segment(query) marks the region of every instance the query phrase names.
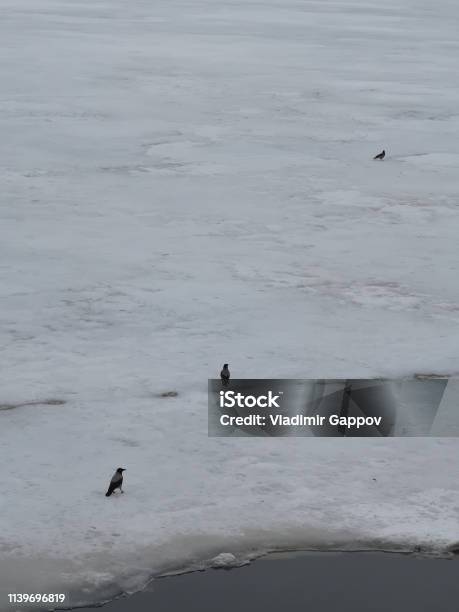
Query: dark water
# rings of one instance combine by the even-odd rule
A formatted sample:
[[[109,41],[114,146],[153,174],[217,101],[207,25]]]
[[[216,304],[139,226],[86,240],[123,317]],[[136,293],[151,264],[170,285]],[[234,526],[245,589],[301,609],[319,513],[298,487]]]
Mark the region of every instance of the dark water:
[[[198,610],[202,612],[336,612],[459,612],[459,560],[420,558],[414,556],[378,553],[300,553],[271,555],[249,565],[231,570],[210,570],[154,580],[148,589],[140,593],[114,601],[103,607],[103,612],[176,612]],[[94,612],[94,608],[85,608],[83,612]]]

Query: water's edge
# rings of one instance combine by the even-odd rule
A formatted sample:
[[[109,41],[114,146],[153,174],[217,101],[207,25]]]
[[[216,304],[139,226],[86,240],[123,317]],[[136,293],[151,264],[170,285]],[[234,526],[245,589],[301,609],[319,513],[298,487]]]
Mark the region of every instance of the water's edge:
[[[121,591],[107,599],[95,599],[91,602],[86,602],[68,607],[52,609],[57,610],[77,610],[83,608],[99,608],[119,599],[127,598],[146,589],[156,580],[214,569],[222,569],[229,570],[253,563],[257,560],[274,554],[292,555],[300,553],[370,553],[393,554],[421,557],[433,559],[454,559],[459,552],[459,542],[444,547],[413,545],[394,543],[389,543],[385,546],[374,546],[362,544],[354,545],[326,546],[322,545],[318,546],[285,547],[279,546],[253,551],[239,551],[239,553],[233,553],[236,562],[223,566],[214,564],[215,557],[203,559],[162,572],[151,575],[142,585],[132,591]]]

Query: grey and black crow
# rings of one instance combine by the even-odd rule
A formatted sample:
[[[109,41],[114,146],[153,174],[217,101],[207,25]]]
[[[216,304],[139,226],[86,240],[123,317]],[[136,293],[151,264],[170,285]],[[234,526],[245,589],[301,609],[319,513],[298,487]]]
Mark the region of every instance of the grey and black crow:
[[[383,151],[375,156],[374,157],[373,159],[376,160],[383,160],[385,156],[385,150],[383,150]]]
[[[121,493],[123,493],[122,489],[123,477],[123,471],[125,471],[125,468],[118,468],[112,478],[110,482],[108,490],[106,494],[107,497],[112,495],[111,494],[117,489],[119,489]]]
[[[229,384],[230,376],[230,372],[228,368],[228,364],[224,364],[220,374],[223,386],[227,386]]]

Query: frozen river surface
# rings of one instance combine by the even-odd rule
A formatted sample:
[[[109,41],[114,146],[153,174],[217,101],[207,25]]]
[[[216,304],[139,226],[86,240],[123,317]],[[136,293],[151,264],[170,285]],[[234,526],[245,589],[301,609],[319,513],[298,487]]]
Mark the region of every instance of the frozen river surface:
[[[459,91],[459,4],[446,0],[352,1],[108,0],[2,0],[0,24],[2,47],[0,110],[0,466],[0,590],[85,590],[88,601],[95,591],[136,590],[151,574],[207,560],[224,550],[242,558],[251,551],[286,546],[423,546],[442,549],[459,539],[459,445],[456,439],[327,440],[321,439],[208,439],[206,383],[227,361],[234,377],[281,378],[400,376],[425,371],[458,373],[459,275],[458,241]],[[117,466],[125,466],[125,496],[104,497],[108,480]],[[383,147],[388,154],[382,163],[371,160]]]

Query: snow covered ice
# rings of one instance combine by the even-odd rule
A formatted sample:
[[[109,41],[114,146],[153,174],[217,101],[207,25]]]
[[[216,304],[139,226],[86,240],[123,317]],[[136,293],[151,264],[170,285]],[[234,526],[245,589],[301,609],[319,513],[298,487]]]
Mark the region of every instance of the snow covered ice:
[[[458,439],[213,439],[207,437],[207,382],[228,361],[233,377],[272,378],[404,376],[423,371],[459,372],[458,204],[459,128],[459,5],[449,0],[354,1],[232,0],[129,0],[3,0],[1,21],[0,170],[0,354],[0,590],[19,588],[78,591],[82,599],[137,588],[151,575],[229,554],[286,546],[423,545],[441,549],[459,539]],[[125,466],[124,495],[104,496],[107,482],[118,465]],[[371,159],[384,148],[384,162]]]

